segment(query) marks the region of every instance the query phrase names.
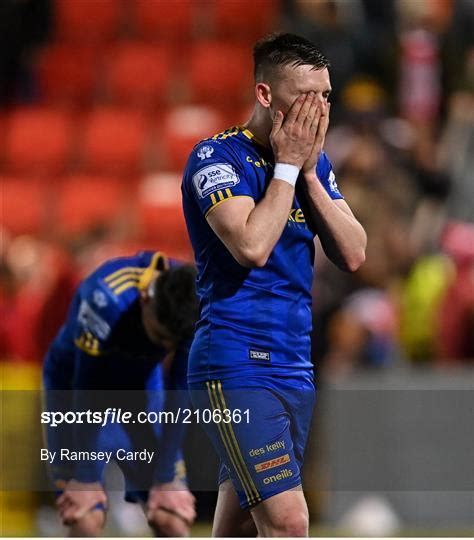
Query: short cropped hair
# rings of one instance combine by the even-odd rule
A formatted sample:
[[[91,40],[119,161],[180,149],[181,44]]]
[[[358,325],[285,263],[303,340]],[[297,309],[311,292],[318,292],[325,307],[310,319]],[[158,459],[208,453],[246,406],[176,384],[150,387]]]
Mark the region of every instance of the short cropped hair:
[[[196,271],[194,267],[190,265],[184,265],[162,271],[155,281],[153,295],[155,317],[177,340],[182,341],[191,338],[194,332],[194,328],[198,315],[198,302],[195,285],[196,279]]]
[[[263,38],[256,43],[253,50],[254,68],[255,81],[259,82],[275,75],[275,72],[285,66],[290,66],[297,67],[303,65],[312,65],[314,70],[321,70],[330,66],[329,60],[308,40],[300,36],[289,33],[273,33]]]

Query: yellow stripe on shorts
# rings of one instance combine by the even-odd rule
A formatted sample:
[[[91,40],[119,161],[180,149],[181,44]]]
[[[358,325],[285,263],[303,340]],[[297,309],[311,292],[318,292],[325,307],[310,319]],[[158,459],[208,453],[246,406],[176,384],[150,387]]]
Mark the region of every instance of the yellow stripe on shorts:
[[[226,449],[228,455],[235,469],[241,483],[244,489],[248,504],[252,505],[261,500],[260,496],[247,469],[234,434],[230,424],[221,421],[216,423],[220,433],[222,441]],[[206,383],[212,408],[221,412],[226,408],[221,406],[219,392],[215,382],[219,385],[223,397],[220,381],[211,381]]]
[[[237,451],[240,457],[245,472],[247,476],[252,488],[256,494],[256,498],[255,502],[262,501],[259,493],[247,468],[235,435],[231,422],[224,424],[228,429],[234,442]],[[222,387],[221,381],[219,379],[217,382],[217,390],[220,395],[222,404],[224,409],[228,409],[225,399]]]
[[[255,497],[252,493],[251,486],[246,480],[246,476],[231,441],[228,433],[224,428],[224,422],[215,423],[218,427],[223,444],[242,485],[244,489],[248,504],[253,504]],[[219,405],[215,385],[215,381],[211,381],[211,383],[207,382],[209,396],[213,411],[217,410],[222,413],[222,409]]]

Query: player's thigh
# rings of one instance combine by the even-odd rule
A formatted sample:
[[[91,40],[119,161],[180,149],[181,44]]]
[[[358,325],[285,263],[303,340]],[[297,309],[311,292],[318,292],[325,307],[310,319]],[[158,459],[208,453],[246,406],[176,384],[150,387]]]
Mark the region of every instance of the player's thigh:
[[[258,532],[258,536],[265,537],[275,537],[279,536],[290,537],[304,537],[308,536],[308,512],[307,505],[300,485],[290,490],[276,494],[272,497],[265,500],[250,510]]]
[[[285,405],[291,416],[291,435],[294,445],[294,454],[298,462],[302,465],[306,446],[310,431],[316,397],[315,385],[311,379],[296,379],[285,386],[284,391],[282,387],[281,393],[284,398]]]
[[[212,380],[202,385],[192,385],[190,390],[193,403],[202,416],[202,425],[210,438],[221,460],[224,464],[238,496],[241,508],[246,509],[276,494],[294,487],[300,484],[300,465],[295,458],[290,430],[290,415],[276,393],[268,388],[260,387],[242,388],[242,380],[236,381],[237,388],[232,380]],[[211,421],[204,421],[204,413],[206,409],[211,411],[213,417]]]
[[[228,479],[220,483],[214,518],[212,533],[212,537],[255,537],[257,532],[253,519],[249,511],[241,509],[239,499],[230,479]]]

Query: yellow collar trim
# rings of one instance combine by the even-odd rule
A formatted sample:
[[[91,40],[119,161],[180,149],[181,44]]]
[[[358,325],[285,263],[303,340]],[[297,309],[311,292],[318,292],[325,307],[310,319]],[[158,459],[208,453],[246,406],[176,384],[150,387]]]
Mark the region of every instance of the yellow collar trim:
[[[263,148],[268,148],[268,145],[264,144],[261,140],[257,139],[253,133],[247,128],[244,126],[238,126],[238,127],[244,136],[246,136],[249,140],[253,140],[254,141],[261,146],[265,147]]]
[[[153,256],[150,264],[143,273],[138,283],[138,290],[146,290],[150,284],[156,273],[159,275],[161,271],[168,270],[169,268],[169,261],[165,254],[161,252],[156,252]]]

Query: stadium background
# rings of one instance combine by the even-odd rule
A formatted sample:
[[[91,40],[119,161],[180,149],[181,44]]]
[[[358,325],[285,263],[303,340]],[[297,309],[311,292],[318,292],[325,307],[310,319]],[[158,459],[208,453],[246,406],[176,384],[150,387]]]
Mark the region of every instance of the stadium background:
[[[195,141],[247,119],[252,103],[251,43],[270,30],[290,30],[312,39],[332,61],[332,119],[325,147],[334,164],[339,186],[368,233],[367,263],[354,275],[342,274],[319,253],[314,291],[314,355],[323,396],[310,446],[308,496],[315,532],[368,534],[376,522],[376,533],[407,531],[462,533],[474,529],[474,485],[450,485],[448,467],[446,485],[425,485],[409,512],[384,492],[384,482],[371,488],[351,479],[339,492],[364,491],[370,498],[341,499],[331,487],[331,471],[340,474],[354,443],[342,414],[337,429],[324,423],[356,388],[383,390],[395,378],[399,388],[434,392],[471,390],[474,349],[474,2],[470,0],[101,0],[1,0],[0,5],[0,173],[1,188],[0,337],[1,382],[4,390],[38,389],[42,355],[62,320],[76,282],[105,258],[155,247],[180,258],[192,258],[180,206],[180,172]],[[1,475],[38,475],[21,451],[41,436],[29,400],[12,402],[2,398]],[[49,494],[4,491],[0,499],[1,534],[30,535],[56,534]],[[446,399],[448,425],[459,425],[459,438],[447,438],[428,403],[413,405],[431,435],[430,449],[438,465],[448,455],[471,455],[471,463],[458,463],[467,472],[472,463],[472,407],[448,409],[455,400]],[[411,411],[393,426],[358,409],[354,402],[351,417],[394,462],[401,456],[386,439],[408,437],[408,449],[424,448],[423,430],[407,426]],[[194,532],[207,534],[214,493],[199,493],[200,523]],[[462,498],[446,511],[446,501],[425,495],[449,490],[463,492]],[[125,517],[122,524],[112,520],[113,534],[137,533],[123,525],[136,517]],[[344,449],[341,464],[327,448],[336,440]],[[379,470],[368,450],[368,477]],[[391,402],[398,411],[406,401],[403,391]],[[381,391],[373,407],[388,403]]]

